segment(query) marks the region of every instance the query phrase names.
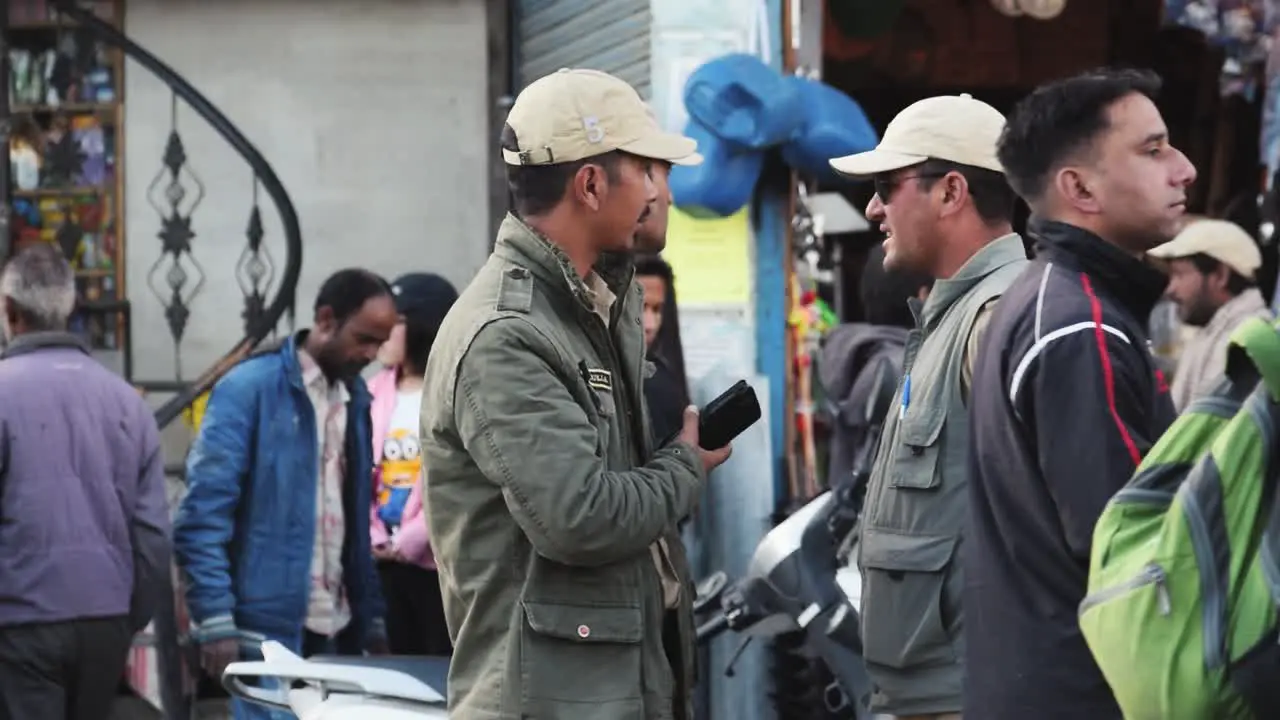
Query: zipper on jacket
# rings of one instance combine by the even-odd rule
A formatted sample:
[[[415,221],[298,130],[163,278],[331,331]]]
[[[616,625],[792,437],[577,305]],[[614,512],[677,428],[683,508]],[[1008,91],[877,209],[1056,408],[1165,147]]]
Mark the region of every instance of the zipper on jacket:
[[[1159,564],[1152,562],[1144,566],[1141,572],[1128,580],[1118,584],[1101,589],[1085,597],[1079,606],[1078,615],[1083,616],[1089,609],[1129,594],[1139,589],[1153,585],[1156,585],[1158,611],[1162,617],[1171,614],[1171,598],[1168,591],[1166,571]]]
[[[628,413],[635,413],[630,400],[627,396],[627,389],[631,384],[631,378],[624,376],[624,369],[619,354],[613,342],[612,328],[593,312],[587,311],[591,316],[590,322],[600,344],[596,349],[602,356],[607,357],[612,366],[611,371],[615,378],[612,389],[615,405],[620,409],[615,415],[617,423],[625,423],[625,427],[620,428],[619,434],[623,441],[633,448],[629,454],[633,458],[638,458],[642,450],[636,446],[636,418]],[[645,461],[639,458],[634,464],[641,464]],[[643,387],[639,387],[638,392],[643,394]],[[622,415],[629,415],[624,420]]]
[[[1225,629],[1224,624],[1226,599],[1222,591],[1227,579],[1221,577],[1216,561],[1207,521],[1190,485],[1184,485],[1181,494],[1182,506],[1199,571],[1202,602],[1202,621],[1204,626],[1205,668],[1211,670],[1224,666]]]

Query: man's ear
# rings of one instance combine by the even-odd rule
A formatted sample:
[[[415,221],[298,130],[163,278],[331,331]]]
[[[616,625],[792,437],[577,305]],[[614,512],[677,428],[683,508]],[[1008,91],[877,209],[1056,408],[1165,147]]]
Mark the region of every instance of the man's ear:
[[[1066,167],[1061,169],[1054,175],[1053,184],[1059,195],[1065,199],[1066,203],[1081,212],[1089,214],[1095,214],[1101,211],[1101,205],[1092,186],[1094,182],[1089,173],[1075,167]]]
[[[313,330],[319,331],[325,334],[333,332],[336,326],[335,317],[332,307],[326,305],[317,308],[314,318]]]
[[[937,185],[940,186],[942,206],[941,215],[945,217],[958,212],[964,205],[969,195],[969,190],[966,178],[959,172],[949,172],[938,181]]]
[[[603,170],[599,165],[588,163],[579,168],[573,177],[571,189],[578,201],[593,211],[597,211],[603,206],[604,198],[607,193],[607,179]]]

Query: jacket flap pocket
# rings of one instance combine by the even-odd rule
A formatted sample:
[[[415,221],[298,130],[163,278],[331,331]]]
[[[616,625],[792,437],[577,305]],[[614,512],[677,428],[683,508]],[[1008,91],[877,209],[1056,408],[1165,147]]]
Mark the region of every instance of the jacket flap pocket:
[[[640,643],[642,639],[642,616],[639,606],[615,606],[581,605],[524,601],[523,605],[530,628],[536,633],[561,639],[585,642]]]
[[[888,571],[909,572],[937,572],[943,570],[950,562],[956,541],[954,537],[945,536],[911,535],[878,529],[865,528],[860,543],[861,560],[864,567]]]
[[[933,407],[921,407],[914,409],[908,408],[904,418],[900,421],[899,438],[905,444],[917,447],[928,447],[934,445],[940,436],[946,417],[946,413],[944,409]]]
[[[616,405],[612,391],[591,390],[595,393],[597,401],[597,408],[601,416],[605,418],[613,418],[616,414]]]

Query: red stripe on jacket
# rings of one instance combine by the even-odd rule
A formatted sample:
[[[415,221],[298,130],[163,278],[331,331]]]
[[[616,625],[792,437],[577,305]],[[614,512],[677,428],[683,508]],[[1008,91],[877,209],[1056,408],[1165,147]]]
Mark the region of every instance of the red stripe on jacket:
[[[1114,422],[1135,466],[1140,464],[1142,458],[1137,446],[1120,416],[1116,403],[1114,372],[1109,355],[1106,349],[1106,334],[1103,328],[1101,304],[1093,290],[1088,276],[1082,272],[1080,276],[1083,289],[1091,305],[1095,336],[1103,372],[1106,402]]]

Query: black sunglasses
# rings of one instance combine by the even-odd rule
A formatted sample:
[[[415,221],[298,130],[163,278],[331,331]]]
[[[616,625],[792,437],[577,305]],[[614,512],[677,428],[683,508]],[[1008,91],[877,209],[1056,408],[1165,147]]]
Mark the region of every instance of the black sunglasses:
[[[891,201],[891,197],[902,184],[911,179],[936,179],[944,177],[947,173],[921,173],[912,175],[891,176],[885,175],[875,176],[872,180],[874,189],[882,204],[887,204]]]

